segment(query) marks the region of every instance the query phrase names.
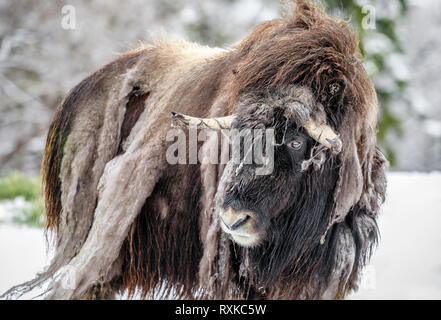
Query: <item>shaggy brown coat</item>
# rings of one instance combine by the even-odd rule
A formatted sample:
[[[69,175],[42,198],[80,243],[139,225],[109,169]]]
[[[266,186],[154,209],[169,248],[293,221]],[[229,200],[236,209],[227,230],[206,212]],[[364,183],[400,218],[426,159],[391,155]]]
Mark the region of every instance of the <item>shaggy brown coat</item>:
[[[73,89],[59,106],[50,127],[42,167],[46,203],[47,227],[55,232],[57,253],[47,271],[14,292],[24,291],[47,280],[65,265],[100,264],[96,272],[79,272],[80,284],[67,294],[59,285],[53,285],[51,298],[79,298],[87,292],[101,298],[106,297],[105,290],[141,290],[143,296],[153,297],[252,298],[258,296],[252,288],[238,282],[236,270],[241,261],[224,261],[220,252],[230,249],[230,241],[214,225],[216,219],[212,211],[224,166],[171,166],[165,161],[166,133],[170,128],[170,110],[199,117],[225,116],[233,113],[241,96],[250,92],[266,93],[276,88],[294,84],[309,87],[319,101],[325,102],[328,81],[342,79],[346,84],[343,100],[344,112],[324,103],[328,119],[343,142],[338,183],[334,197],[337,214],[329,222],[328,229],[341,224],[350,210],[367,212],[370,217],[343,234],[350,245],[349,259],[342,250],[335,252],[335,260],[342,260],[323,288],[317,288],[310,275],[308,279],[279,279],[277,287],[266,290],[265,298],[339,298],[356,288],[360,270],[368,258],[370,250],[376,239],[375,219],[385,194],[384,159],[375,146],[377,102],[373,86],[362,65],[356,38],[345,23],[332,19],[309,1],[297,1],[297,5],[283,17],[258,25],[251,34],[238,44],[228,49],[210,48],[190,43],[163,39],[122,56],[84,80]],[[353,231],[364,223],[371,225],[362,232]],[[99,226],[105,225],[106,234],[100,234]],[[99,252],[103,259],[98,262],[94,254]],[[101,225],[96,221],[107,221]]]

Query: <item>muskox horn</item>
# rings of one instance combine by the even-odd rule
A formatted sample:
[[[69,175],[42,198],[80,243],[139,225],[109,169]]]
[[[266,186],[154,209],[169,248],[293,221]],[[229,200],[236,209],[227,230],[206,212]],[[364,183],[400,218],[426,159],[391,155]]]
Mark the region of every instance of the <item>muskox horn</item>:
[[[187,125],[192,126],[196,126],[197,128],[218,130],[231,128],[232,123],[235,118],[235,115],[225,116],[226,117],[208,118],[201,118],[193,117],[182,114],[172,111],[171,112],[172,118],[180,121]]]
[[[327,124],[323,123],[319,125],[312,119],[309,119],[304,126],[308,134],[315,140],[331,150],[332,152],[336,154],[340,152],[342,148],[342,142],[334,131]]]

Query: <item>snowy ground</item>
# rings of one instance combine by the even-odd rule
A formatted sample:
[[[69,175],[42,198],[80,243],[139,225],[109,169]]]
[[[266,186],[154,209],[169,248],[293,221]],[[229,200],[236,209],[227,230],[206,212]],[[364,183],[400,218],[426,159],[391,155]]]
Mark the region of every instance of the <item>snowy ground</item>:
[[[350,296],[351,299],[441,299],[441,172],[428,174],[420,173],[389,173],[388,197],[378,224],[382,235],[379,247],[366,271],[362,287],[357,293]],[[45,239],[41,230],[33,228],[15,226],[8,224],[0,224],[0,295],[11,286],[32,278],[36,272],[41,271],[46,262]],[[4,205],[0,205],[0,221],[5,212]]]
[[[388,178],[388,186],[387,199],[383,208],[383,212],[378,222],[381,234],[380,244],[371,262],[371,266],[368,270],[365,286],[350,298],[357,299],[441,299],[441,172],[428,174],[416,173],[389,173]]]

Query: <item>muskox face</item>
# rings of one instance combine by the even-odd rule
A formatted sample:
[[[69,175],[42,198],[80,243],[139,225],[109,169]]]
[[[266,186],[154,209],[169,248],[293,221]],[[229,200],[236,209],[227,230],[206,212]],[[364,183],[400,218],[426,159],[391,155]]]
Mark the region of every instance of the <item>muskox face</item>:
[[[240,164],[234,168],[234,174],[228,187],[223,205],[219,214],[220,224],[223,230],[230,235],[233,241],[243,246],[256,246],[264,240],[275,235],[271,229],[278,230],[278,228],[270,228],[276,219],[287,207],[291,205],[296,193],[300,192],[301,181],[306,172],[302,171],[302,163],[307,159],[311,149],[315,144],[313,139],[294,123],[290,123],[287,128],[284,141],[274,148],[274,167],[272,173],[267,175],[256,175],[256,169],[260,166],[256,164],[244,164],[238,171]],[[281,123],[287,122],[282,115],[276,120]],[[282,135],[280,131],[276,133],[277,138]]]
[[[172,112],[173,117],[187,124],[201,128],[219,129],[229,129],[229,141],[239,141],[239,162],[234,152],[228,165],[230,169],[225,171],[222,179],[227,185],[221,188],[225,190],[219,214],[219,222],[223,230],[230,235],[233,241],[245,247],[254,247],[265,242],[282,247],[284,242],[296,242],[289,236],[300,237],[304,239],[317,238],[326,227],[330,212],[329,200],[337,179],[337,169],[333,164],[336,156],[342,150],[342,143],[338,136],[327,123],[328,119],[323,106],[313,95],[309,88],[296,86],[273,89],[267,94],[252,93],[242,96],[236,108],[235,114],[227,117],[205,119],[192,117]],[[248,131],[260,130],[262,139],[247,139],[242,133]],[[250,153],[255,155],[256,142],[260,142],[261,156],[250,162],[245,160]],[[262,175],[262,166],[267,166],[268,158],[271,163],[271,170]],[[271,129],[273,140],[269,140],[266,132]],[[268,150],[272,150],[270,157]]]
[[[295,228],[306,228],[315,219],[326,223],[328,196],[332,194],[336,179],[335,168],[332,167],[334,155],[342,149],[339,139],[331,136],[331,149],[325,146],[311,137],[305,125],[312,116],[320,123],[326,123],[326,117],[321,104],[316,101],[307,88],[291,87],[273,91],[267,95],[259,95],[253,94],[243,97],[236,110],[236,116],[231,127],[241,132],[247,129],[272,129],[274,133],[274,147],[272,171],[268,174],[256,174],[256,170],[261,166],[262,161],[247,163],[234,163],[222,207],[219,213],[219,222],[224,232],[228,233],[233,241],[242,246],[254,247],[264,242],[283,243],[289,240],[291,235],[286,235]],[[241,157],[245,157],[250,147],[243,139],[241,143]],[[317,225],[317,230],[311,230],[311,234],[320,229]],[[295,225],[307,222],[304,226]],[[310,213],[310,221],[306,218]]]

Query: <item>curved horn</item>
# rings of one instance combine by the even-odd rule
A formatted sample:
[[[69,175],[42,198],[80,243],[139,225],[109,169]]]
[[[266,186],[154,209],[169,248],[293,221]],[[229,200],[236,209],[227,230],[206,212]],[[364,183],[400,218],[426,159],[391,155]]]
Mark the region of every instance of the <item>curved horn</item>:
[[[208,118],[201,118],[193,117],[182,114],[172,111],[171,112],[172,118],[178,120],[187,125],[193,126],[204,129],[204,128],[216,130],[227,129],[231,128],[232,123],[235,118],[235,115],[225,116],[226,117]]]
[[[327,124],[323,123],[319,125],[311,118],[305,123],[304,127],[309,135],[315,140],[331,150],[334,154],[341,152],[342,146],[342,142],[334,131]]]

